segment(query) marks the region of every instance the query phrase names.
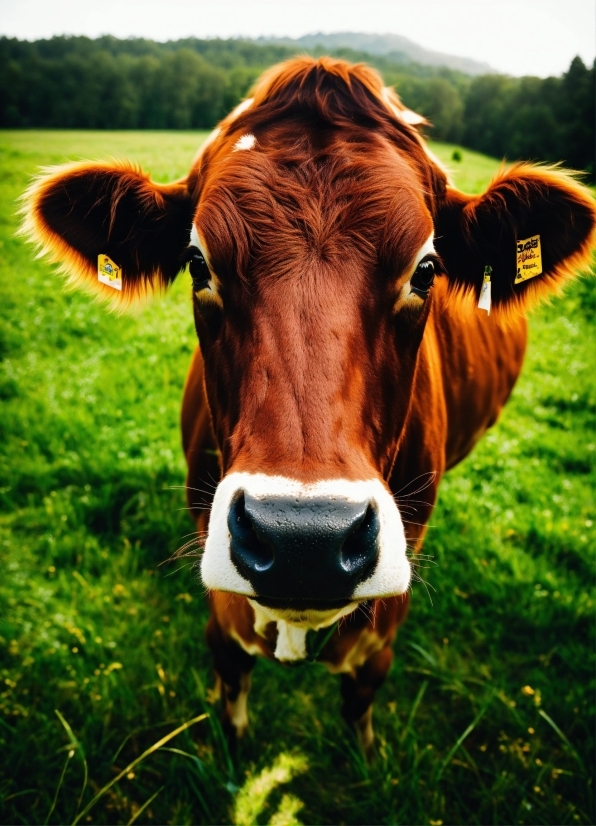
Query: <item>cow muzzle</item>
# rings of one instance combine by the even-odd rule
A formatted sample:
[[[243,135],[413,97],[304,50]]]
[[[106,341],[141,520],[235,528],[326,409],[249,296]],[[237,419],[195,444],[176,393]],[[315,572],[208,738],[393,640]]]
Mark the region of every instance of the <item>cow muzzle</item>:
[[[284,607],[290,601],[294,607],[311,608],[332,607],[338,603],[349,602],[358,584],[372,573],[378,560],[380,523],[376,504],[370,501],[352,502],[327,496],[304,500],[299,497],[270,497],[262,500],[241,490],[232,501],[228,517],[231,559],[240,574],[250,582],[261,604],[271,607]]]
[[[326,480],[308,484],[284,476],[231,472],[219,483],[213,502],[208,533],[201,565],[201,575],[206,588],[242,594],[275,611],[330,611],[373,598],[387,597],[404,593],[409,586],[410,574],[403,524],[396,504],[381,480]]]

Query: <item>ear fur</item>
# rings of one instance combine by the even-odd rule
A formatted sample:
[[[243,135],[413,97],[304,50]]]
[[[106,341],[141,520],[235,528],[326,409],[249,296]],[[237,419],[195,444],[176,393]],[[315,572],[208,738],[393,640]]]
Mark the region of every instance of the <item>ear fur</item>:
[[[436,248],[446,266],[452,292],[472,293],[478,298],[483,280],[484,266],[492,266],[491,287],[493,308],[506,313],[523,312],[553,291],[557,291],[580,269],[590,265],[592,250],[596,242],[596,204],[589,191],[576,180],[576,175],[552,166],[541,166],[519,163],[498,173],[485,193],[479,196],[470,196],[449,187],[438,209],[435,224]],[[516,242],[536,235],[541,237],[543,274],[516,285]]]
[[[81,162],[46,169],[22,196],[23,221],[20,232],[38,247],[40,256],[46,255],[53,262],[58,263],[69,281],[119,306],[127,305],[133,300],[166,287],[180,271],[179,256],[188,244],[192,220],[192,200],[185,182],[162,185],[154,183],[137,167],[123,160],[110,163]],[[98,257],[101,253],[107,255],[122,269],[122,292],[98,282]]]

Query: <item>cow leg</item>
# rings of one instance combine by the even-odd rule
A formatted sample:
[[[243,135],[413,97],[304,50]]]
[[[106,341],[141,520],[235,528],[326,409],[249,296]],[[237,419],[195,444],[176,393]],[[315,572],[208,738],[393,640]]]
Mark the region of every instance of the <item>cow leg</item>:
[[[343,701],[342,708],[342,713],[347,722],[354,726],[359,740],[365,752],[370,751],[374,740],[374,732],[372,722],[373,703],[376,692],[383,683],[391,665],[393,657],[393,653],[390,644],[386,646],[373,655],[351,674],[342,674],[341,691]]]
[[[247,702],[251,681],[251,674],[256,658],[246,653],[240,645],[223,632],[216,618],[212,614],[207,626],[207,641],[212,654],[217,683],[216,687],[220,688],[223,705],[222,723],[225,731],[232,743],[243,737],[248,726]]]

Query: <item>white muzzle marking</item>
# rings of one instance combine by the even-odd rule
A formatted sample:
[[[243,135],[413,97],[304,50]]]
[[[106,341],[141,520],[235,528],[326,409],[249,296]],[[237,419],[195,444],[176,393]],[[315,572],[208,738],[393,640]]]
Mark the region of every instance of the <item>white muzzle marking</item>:
[[[228,514],[236,494],[242,490],[256,499],[267,499],[273,497],[294,497],[305,502],[320,497],[353,503],[368,501],[377,509],[380,527],[378,539],[379,553],[376,565],[370,576],[358,584],[350,598],[355,603],[371,599],[403,594],[408,588],[410,581],[410,567],[406,554],[406,542],[403,524],[397,507],[392,497],[380,480],[355,481],[341,480],[328,480],[307,484],[282,476],[233,472],[226,476],[217,487],[212,507],[207,539],[201,565],[201,577],[207,589],[231,592],[250,597],[258,597],[249,581],[240,574],[231,558],[231,540],[228,524]],[[319,622],[302,612],[296,617],[280,611],[277,617],[300,627],[314,627],[326,624],[325,620]]]

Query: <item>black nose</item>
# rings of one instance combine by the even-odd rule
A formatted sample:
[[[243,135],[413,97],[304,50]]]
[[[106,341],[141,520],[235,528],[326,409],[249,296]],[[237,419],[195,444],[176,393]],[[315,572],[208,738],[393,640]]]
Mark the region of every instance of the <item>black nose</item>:
[[[233,501],[228,518],[228,525],[231,536],[231,558],[241,575],[249,580],[257,595],[264,602],[291,601],[321,606],[327,603],[348,602],[358,583],[369,576],[375,567],[379,552],[379,517],[375,506],[369,502],[355,503],[327,498],[318,498],[305,501],[290,497],[255,498],[241,491]]]

